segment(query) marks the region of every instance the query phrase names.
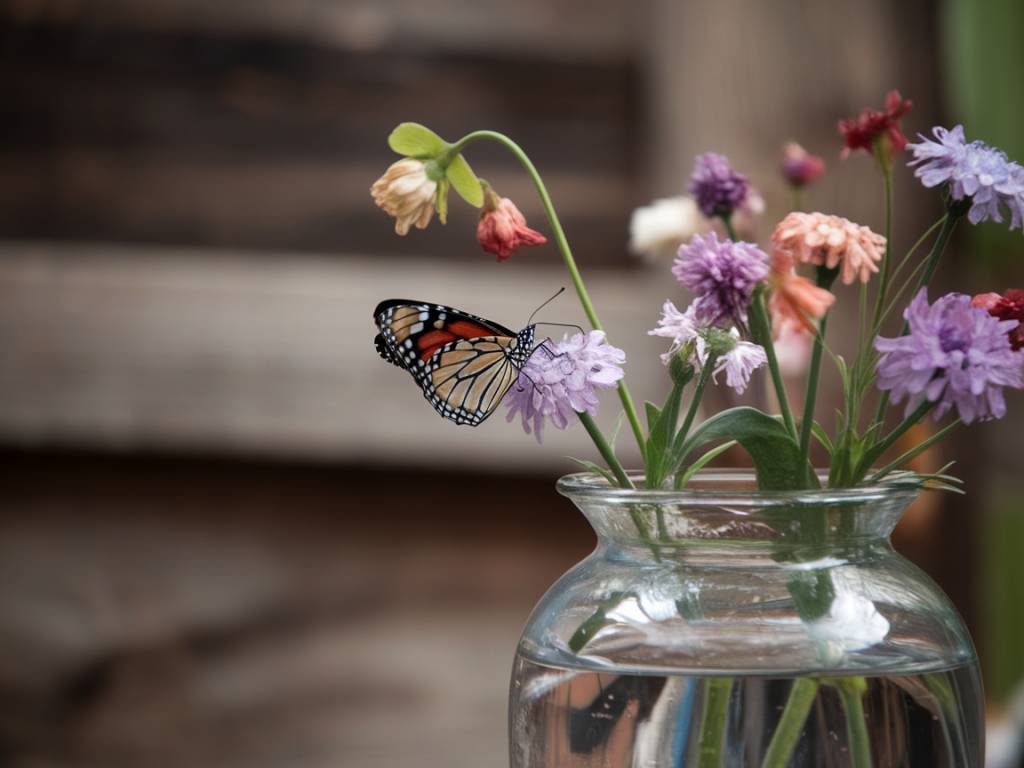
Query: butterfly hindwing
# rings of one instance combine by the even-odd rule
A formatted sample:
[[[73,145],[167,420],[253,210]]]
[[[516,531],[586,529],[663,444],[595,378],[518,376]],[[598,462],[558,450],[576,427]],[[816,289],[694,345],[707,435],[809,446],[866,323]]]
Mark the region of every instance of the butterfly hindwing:
[[[499,324],[443,305],[403,300],[388,300],[379,304],[373,315],[380,332],[375,339],[377,350],[383,359],[409,371],[427,399],[439,414],[459,424],[479,425],[492,413],[518,377],[518,373],[532,351],[534,328],[530,325],[518,334]]]

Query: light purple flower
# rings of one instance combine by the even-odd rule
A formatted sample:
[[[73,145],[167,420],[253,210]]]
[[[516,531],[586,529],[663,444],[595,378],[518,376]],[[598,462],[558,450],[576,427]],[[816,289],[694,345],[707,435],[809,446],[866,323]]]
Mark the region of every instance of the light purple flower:
[[[903,314],[909,325],[909,335],[896,338],[876,338],[875,347],[882,355],[877,366],[878,388],[892,392],[894,403],[907,398],[906,415],[910,414],[925,400],[938,403],[933,412],[937,420],[955,405],[960,418],[966,423],[1002,417],[1006,413],[1002,387],[1024,388],[1024,350],[1013,351],[1007,333],[1017,325],[1015,320],[1001,321],[982,308],[971,306],[971,296],[955,293],[947,294],[929,306],[926,288],[922,288]]]
[[[585,335],[578,333],[559,342],[548,339],[536,349],[521,370],[518,380],[506,396],[508,407],[507,420],[511,422],[518,413],[521,417],[523,428],[527,434],[533,432],[540,443],[545,418],[559,429],[566,429],[577,414],[584,412],[592,416],[596,415],[598,407],[597,390],[612,388],[624,375],[621,365],[625,363],[625,351],[607,344],[604,331],[591,331]]]
[[[712,152],[708,152],[697,156],[688,189],[694,196],[700,209],[706,217],[720,216],[727,217],[744,202],[750,189],[749,181],[744,175],[739,173],[732,168],[727,157]]]
[[[948,184],[950,196],[955,200],[971,199],[968,219],[973,225],[989,219],[998,222],[1003,222],[1002,205],[1011,213],[1010,229],[1024,228],[1024,168],[1015,162],[1009,161],[1005,153],[980,141],[967,142],[961,124],[948,130],[940,126],[933,128],[934,142],[920,134],[921,142],[908,145],[915,158],[909,165],[918,165],[914,173],[927,188]]]
[[[737,341],[733,349],[717,358],[712,377],[724,370],[726,375],[726,385],[733,389],[737,394],[742,394],[748,386],[751,375],[757,369],[767,363],[767,356],[764,348],[759,345],[745,341]]]
[[[666,300],[663,306],[662,315],[654,329],[648,331],[648,335],[663,337],[672,339],[672,343],[668,351],[661,355],[661,360],[664,365],[669,365],[673,356],[686,344],[698,337],[698,328],[695,316],[697,302],[692,302],[685,312],[680,312],[671,300]]]
[[[718,337],[712,342],[721,347],[726,346],[730,348],[715,359],[712,375],[714,381],[718,373],[725,371],[727,385],[740,394],[746,390],[752,372],[767,362],[765,350],[759,345],[740,340],[736,329],[727,332],[714,328],[700,328],[695,320],[700,300],[696,300],[684,312],[680,312],[671,301],[666,300],[657,327],[649,331],[648,335],[670,338],[672,342],[669,351],[661,355],[662,364],[669,365],[674,355],[688,343],[693,342],[695,355],[694,363],[699,370],[708,363],[708,335],[714,334]]]
[[[700,325],[721,325],[745,321],[751,296],[757,284],[767,276],[769,271],[769,256],[755,245],[726,239],[719,241],[717,234],[710,232],[706,236],[696,235],[688,243],[680,246],[672,271],[681,284],[693,292],[699,299],[695,317]]]

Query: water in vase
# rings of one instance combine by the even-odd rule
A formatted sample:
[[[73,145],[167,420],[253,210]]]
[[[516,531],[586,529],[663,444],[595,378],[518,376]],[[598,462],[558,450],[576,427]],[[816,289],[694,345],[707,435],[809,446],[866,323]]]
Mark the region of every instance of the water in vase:
[[[514,665],[510,712],[511,768],[678,768],[684,766],[761,768],[796,678],[734,675],[730,677],[621,673],[612,668],[558,667],[538,663],[520,653]],[[811,768],[976,768],[981,765],[983,703],[976,665],[939,669],[914,668],[883,676],[820,679],[807,698],[810,704],[781,765]],[[847,711],[855,698],[864,711],[853,718],[863,726],[851,731]],[[712,732],[717,711],[720,736],[701,743],[701,733]]]

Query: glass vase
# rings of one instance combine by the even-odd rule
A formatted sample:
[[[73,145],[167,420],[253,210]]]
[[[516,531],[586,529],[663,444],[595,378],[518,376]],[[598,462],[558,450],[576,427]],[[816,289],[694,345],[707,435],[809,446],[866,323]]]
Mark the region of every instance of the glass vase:
[[[557,488],[580,508],[598,535],[597,549],[550,587],[530,617],[516,652],[510,695],[510,755],[512,768],[642,768],[751,766],[978,768],[983,765],[983,700],[976,654],[967,630],[950,601],[924,573],[894,551],[888,538],[902,513],[918,494],[921,486],[907,477],[853,489],[762,493],[748,470],[698,473],[685,490],[639,490],[616,489],[596,475],[579,474],[562,477]]]

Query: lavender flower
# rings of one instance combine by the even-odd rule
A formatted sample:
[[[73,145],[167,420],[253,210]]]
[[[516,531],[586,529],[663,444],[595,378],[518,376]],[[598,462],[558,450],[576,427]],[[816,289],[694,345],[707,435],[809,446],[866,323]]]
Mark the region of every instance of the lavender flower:
[[[979,141],[967,143],[962,125],[957,125],[951,131],[939,126],[932,129],[936,142],[919,135],[922,142],[908,145],[915,158],[909,165],[918,165],[914,173],[927,188],[948,184],[951,197],[957,201],[969,197],[972,203],[967,218],[973,225],[989,219],[998,222],[1004,221],[1001,208],[1004,204],[1011,214],[1010,229],[1024,228],[1024,167],[1008,159],[1004,153]]]
[[[728,352],[717,358],[714,370],[712,374],[713,378],[724,369],[726,376],[726,385],[733,389],[737,394],[742,394],[748,386],[752,373],[767,362],[767,356],[764,348],[759,345],[745,341],[736,341],[735,346]]]
[[[732,168],[726,156],[709,152],[697,156],[688,189],[694,196],[701,211],[708,217],[718,216],[727,217],[747,199],[750,188],[747,178]]]
[[[549,339],[537,348],[520,371],[519,379],[506,396],[508,407],[507,420],[511,422],[519,413],[524,430],[528,435],[532,431],[540,443],[545,418],[559,429],[566,429],[578,412],[596,416],[598,405],[597,390],[612,388],[624,375],[621,366],[625,361],[625,354],[622,350],[607,344],[604,331],[592,331],[585,335],[578,333],[557,343]]]
[[[661,355],[662,364],[668,365],[676,353],[689,343],[693,342],[697,366],[702,368],[708,364],[709,347],[717,350],[712,375],[714,381],[718,373],[725,371],[727,385],[740,394],[746,390],[752,372],[767,362],[765,350],[759,345],[740,340],[736,328],[728,332],[712,327],[699,328],[696,319],[701,301],[697,299],[684,312],[680,312],[670,300],[664,303],[661,317],[656,328],[647,334],[673,339],[668,352]]]
[[[681,284],[699,297],[695,316],[699,325],[718,325],[744,321],[755,286],[769,274],[769,257],[755,245],[743,242],[734,242],[727,239],[720,241],[715,233],[711,232],[707,236],[696,235],[686,244],[680,247],[672,271]]]
[[[1006,411],[1002,387],[1024,388],[1024,351],[1013,351],[1007,332],[1015,327],[1016,320],[1001,321],[982,308],[971,306],[971,296],[956,293],[946,294],[929,307],[926,288],[922,288],[903,314],[909,325],[909,334],[898,338],[876,338],[874,347],[883,354],[877,365],[879,389],[891,390],[894,402],[907,398],[906,415],[910,414],[925,400],[937,403],[934,413],[937,420],[955,404],[960,418],[966,423],[1002,417]]]

